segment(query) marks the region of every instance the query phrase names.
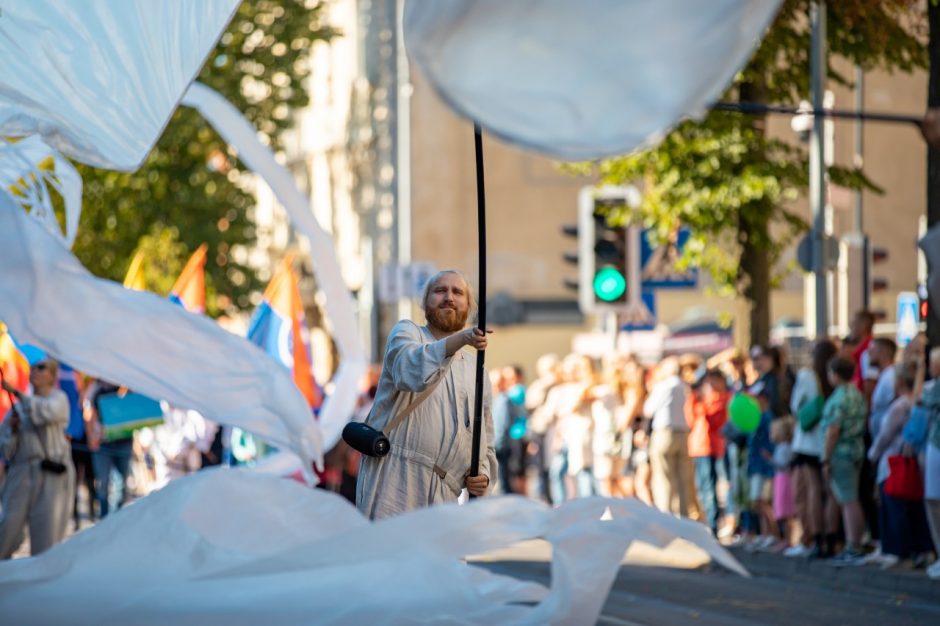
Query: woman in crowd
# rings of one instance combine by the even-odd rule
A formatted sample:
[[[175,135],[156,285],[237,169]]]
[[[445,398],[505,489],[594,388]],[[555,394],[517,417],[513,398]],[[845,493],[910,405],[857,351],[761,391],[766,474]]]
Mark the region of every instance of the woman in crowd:
[[[824,432],[820,424],[824,404],[834,390],[828,379],[827,364],[835,355],[838,350],[832,341],[823,338],[814,344],[812,354],[812,366],[799,370],[791,397],[790,407],[793,415],[797,418],[792,443],[793,456],[792,473],[795,517],[799,520],[802,533],[800,542],[785,551],[786,556],[796,557],[801,556],[818,557],[823,556],[824,548],[823,533],[836,533],[836,528],[824,528],[825,500],[820,461],[824,445]]]
[[[887,488],[892,472],[890,458],[901,455],[904,441],[902,434],[915,400],[916,366],[902,364],[895,369],[895,389],[896,399],[892,402],[868,453],[868,459],[877,465],[876,479],[881,500],[880,513],[882,562],[883,566],[890,567],[905,558],[924,559],[931,548],[931,543],[922,499],[909,499],[890,493]],[[915,479],[914,476],[895,476],[894,481]]]

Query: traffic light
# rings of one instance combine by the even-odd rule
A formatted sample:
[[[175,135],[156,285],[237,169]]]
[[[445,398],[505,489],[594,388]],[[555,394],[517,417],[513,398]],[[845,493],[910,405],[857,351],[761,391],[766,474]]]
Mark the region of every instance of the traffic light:
[[[567,286],[578,289],[579,297],[579,307],[584,314],[605,310],[621,310],[625,308],[629,298],[627,260],[627,231],[625,227],[623,211],[635,191],[631,188],[605,187],[599,188],[587,187],[582,190],[579,200],[579,222],[577,228],[564,227],[562,231],[569,235],[577,234],[579,245],[578,255],[565,254],[565,260],[571,263],[577,263],[579,268],[579,278],[577,282],[565,281]]]
[[[595,302],[595,307],[607,305],[617,306],[625,304],[627,295],[626,241],[626,229],[621,225],[611,225],[610,220],[614,212],[623,209],[623,200],[596,198],[592,217],[594,221],[593,262],[593,276],[591,280],[592,296]]]
[[[925,321],[929,319],[930,308],[928,292],[927,288],[925,284],[920,284],[917,289],[918,299],[918,303],[919,321]]]
[[[888,249],[875,246],[869,245],[866,257],[867,265],[865,272],[865,276],[868,282],[868,293],[872,295],[887,291],[890,284],[886,276],[877,274],[877,267],[888,260]],[[884,321],[888,316],[884,309],[869,306],[869,310],[875,315],[875,319],[879,321]]]

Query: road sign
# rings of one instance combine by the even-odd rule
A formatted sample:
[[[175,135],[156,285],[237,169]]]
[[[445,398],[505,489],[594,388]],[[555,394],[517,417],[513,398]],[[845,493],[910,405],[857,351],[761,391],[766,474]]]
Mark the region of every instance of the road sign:
[[[655,295],[653,291],[649,290],[644,290],[641,295],[642,307],[637,307],[627,312],[621,319],[623,322],[620,327],[620,331],[647,331],[654,330],[656,326],[656,318]]]
[[[650,241],[653,233],[648,229],[642,232],[641,245],[642,286],[644,290],[659,288],[695,288],[698,281],[698,270],[693,268],[685,269],[679,269],[676,265],[690,236],[690,230],[686,228],[680,228],[671,239],[659,246],[653,247]]]
[[[395,303],[402,299],[419,298],[423,295],[424,286],[428,279],[436,273],[436,266],[430,262],[416,262],[401,265],[393,262],[382,265],[379,269],[379,278],[378,282],[380,303]]]
[[[920,318],[919,313],[919,299],[917,294],[913,292],[902,292],[897,295],[896,334],[896,339],[898,346],[905,346],[912,341],[919,331]]]

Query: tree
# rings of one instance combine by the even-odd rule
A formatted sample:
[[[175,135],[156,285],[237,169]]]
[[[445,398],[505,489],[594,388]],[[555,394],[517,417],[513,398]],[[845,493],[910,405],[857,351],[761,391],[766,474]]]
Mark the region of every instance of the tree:
[[[750,304],[750,330],[752,343],[766,343],[770,328],[770,291],[776,280],[772,271],[786,247],[808,227],[804,219],[786,205],[808,186],[806,150],[766,134],[765,119],[724,112],[712,112],[701,122],[682,122],[659,146],[644,152],[605,160],[588,168],[598,170],[605,184],[643,183],[643,199],[635,214],[615,215],[617,220],[640,218],[663,238],[680,225],[689,226],[693,232],[682,262],[708,269],[721,293],[742,295]],[[879,68],[909,72],[926,66],[926,49],[921,40],[925,21],[917,0],[844,0],[828,3],[829,78],[838,83],[850,82],[830,64],[834,56],[842,57],[867,69]],[[809,0],[786,0],[751,60],[738,75],[725,97],[754,102],[792,102],[809,97]],[[849,187],[878,189],[862,172],[843,168],[830,168],[831,182]]]
[[[251,306],[249,295],[262,286],[252,269],[234,259],[233,252],[256,241],[251,215],[254,200],[244,186],[243,167],[236,155],[199,114],[182,106],[173,115],[165,131],[143,166],[137,172],[125,173],[79,166],[84,180],[83,214],[74,250],[78,258],[95,274],[121,281],[142,236],[148,235],[147,248],[172,258],[148,259],[153,266],[178,271],[191,253],[204,241],[210,246],[206,270],[207,291],[224,297],[207,299],[208,312],[215,315],[228,302],[241,309]],[[291,112],[306,105],[309,99],[303,82],[310,72],[306,57],[313,42],[330,38],[336,33],[322,23],[323,6],[314,0],[244,0],[196,79],[219,91],[242,112],[274,150],[280,149],[280,134],[292,124]],[[160,280],[150,273],[161,293],[171,285],[176,275]]]

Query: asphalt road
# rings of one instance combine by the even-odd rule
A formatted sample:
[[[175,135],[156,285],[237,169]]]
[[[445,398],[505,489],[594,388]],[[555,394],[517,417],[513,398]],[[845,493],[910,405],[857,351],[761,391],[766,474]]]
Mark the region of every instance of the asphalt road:
[[[732,626],[747,624],[813,624],[862,626],[867,625],[940,624],[940,593],[933,597],[877,590],[861,583],[857,589],[836,588],[819,578],[826,572],[797,579],[789,576],[776,577],[761,573],[747,580],[719,567],[707,566],[697,569],[676,569],[660,567],[624,565],[614,583],[598,623],[614,625],[662,625],[691,624]],[[540,560],[505,561],[477,562],[492,571],[549,584],[549,564]]]

